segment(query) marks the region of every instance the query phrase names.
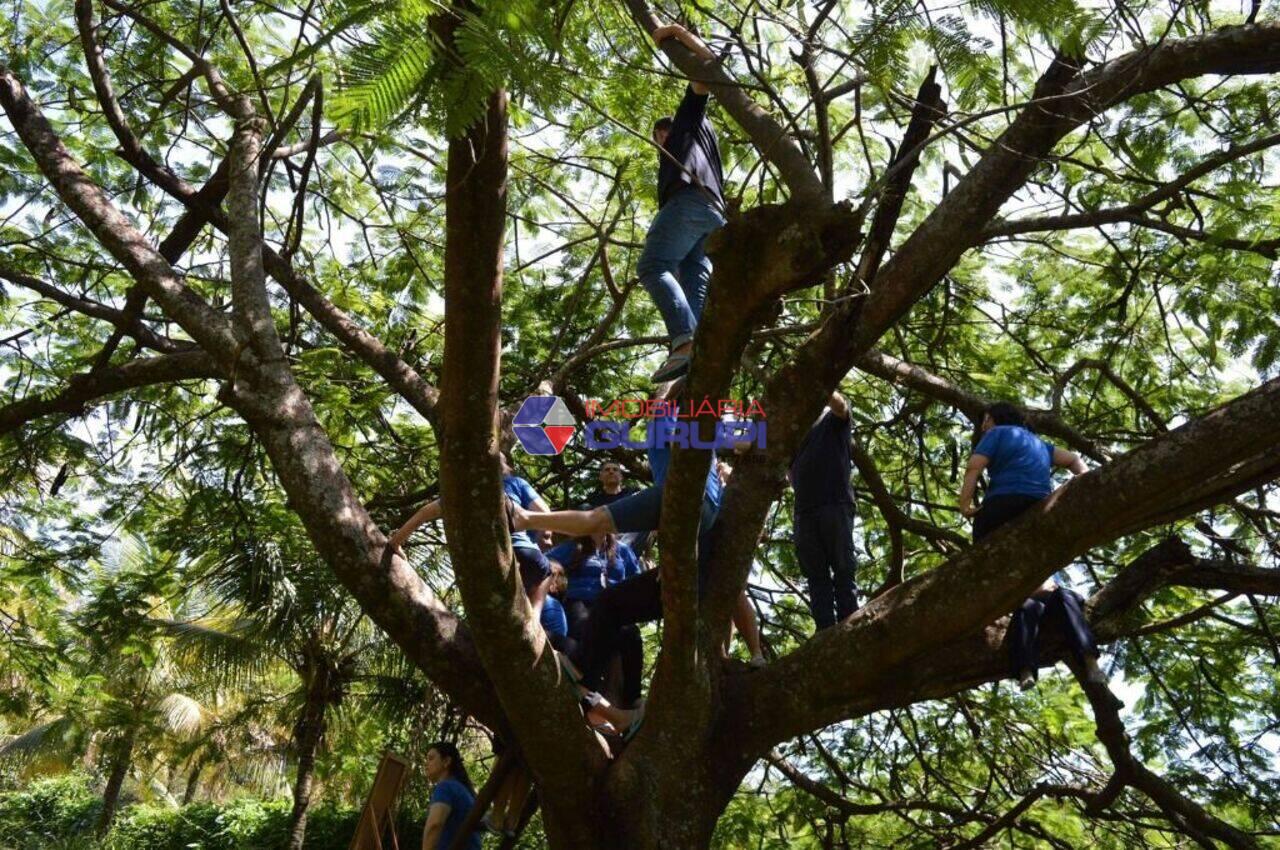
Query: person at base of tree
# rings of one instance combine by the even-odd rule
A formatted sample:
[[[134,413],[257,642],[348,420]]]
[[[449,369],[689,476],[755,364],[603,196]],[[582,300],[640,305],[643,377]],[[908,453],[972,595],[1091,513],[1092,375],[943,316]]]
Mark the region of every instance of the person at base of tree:
[[[475,802],[475,792],[457,747],[450,742],[436,742],[428,748],[424,765],[427,778],[433,785],[428,813],[423,832],[422,850],[446,850],[451,847]],[[478,832],[472,832],[461,846],[467,850],[481,850],[481,837]]]
[[[794,493],[793,538],[798,561],[807,583],[810,610],[818,631],[829,628],[853,613],[857,609],[856,558],[853,538],[855,513],[854,496],[850,481],[852,470],[850,449],[851,425],[847,401],[837,391],[829,399],[828,407],[814,423],[800,445],[788,473]]]
[[[639,575],[643,570],[633,551],[614,534],[577,538],[560,544],[546,553],[554,567],[559,563],[568,577],[566,590],[563,595],[569,634],[576,651],[567,653],[572,657],[580,655],[590,608],[605,589]],[[621,671],[621,689],[620,700],[624,706],[631,706],[640,700],[643,674],[643,644],[641,634],[634,624],[625,627],[619,636],[618,649]]]
[[[1088,468],[1077,454],[1048,444],[1027,428],[1021,410],[1013,404],[1001,402],[989,405],[978,428],[981,437],[970,458],[959,497],[959,509],[964,516],[973,519],[973,541],[979,541],[1034,506],[1052,492],[1052,470],[1056,467],[1069,469],[1074,476],[1086,473]],[[1048,617],[1063,624],[1072,653],[1083,667],[1087,681],[1101,684],[1107,680],[1098,663],[1098,648],[1075,594],[1048,581],[1014,613],[1010,631],[1012,673],[1024,690],[1031,687],[1037,679],[1039,636],[1042,619]],[[977,480],[985,469],[991,480],[980,508],[973,506]]]
[[[670,339],[670,353],[651,379],[656,383],[667,382],[688,372],[693,339],[706,296],[712,268],[704,250],[707,236],[725,225],[724,180],[720,154],[714,130],[705,115],[710,91],[702,82],[690,81],[674,116],[660,118],[653,124],[652,139],[658,149],[658,212],[650,226],[636,270],[641,283],[651,295],[662,316]],[[701,40],[676,23],[656,28],[651,35],[656,45],[672,37],[701,59],[714,61],[714,55]]]
[[[540,612],[547,592],[551,566],[534,537],[526,531],[513,531],[510,536],[514,555],[521,575],[522,583],[537,616]],[[503,490],[512,505],[526,511],[547,512],[549,508],[534,488],[523,478],[516,476],[506,456],[500,454]],[[402,550],[403,545],[417,528],[442,517],[442,499],[436,499],[423,506],[390,537],[387,545],[396,550]]]

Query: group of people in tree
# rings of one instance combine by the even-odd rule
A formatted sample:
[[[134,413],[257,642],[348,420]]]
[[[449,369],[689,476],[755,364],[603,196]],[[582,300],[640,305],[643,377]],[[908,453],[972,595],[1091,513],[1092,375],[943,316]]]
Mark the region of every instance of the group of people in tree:
[[[643,644],[637,625],[663,617],[658,569],[646,569],[640,560],[658,529],[671,451],[667,437],[677,419],[675,402],[648,424],[659,432],[647,452],[653,484],[645,489],[623,488],[623,466],[609,459],[599,469],[601,487],[576,509],[552,511],[529,483],[514,474],[506,456],[502,460],[513,551],[528,598],[581,701],[585,719],[595,728],[627,741],[642,721]],[[658,212],[649,229],[636,274],[662,316],[671,343],[667,357],[651,378],[656,383],[674,382],[665,397],[678,400],[713,269],[704,249],[708,236],[726,223],[722,164],[716,136],[706,115],[709,87],[691,80],[674,115],[656,120],[651,135],[658,154]],[[817,630],[831,628],[858,609],[852,477],[850,406],[836,391],[803,440],[787,473],[794,497],[793,533],[796,557],[807,584],[809,607]],[[975,543],[1050,495],[1054,467],[1081,474],[1087,469],[1077,454],[1049,444],[1030,431],[1016,405],[998,402],[985,412],[959,497],[959,512],[972,520]],[[1103,682],[1097,647],[1077,594],[1049,579],[1013,613],[1009,634],[1011,674],[1027,690],[1038,678],[1040,633],[1047,624],[1064,631],[1070,650],[1089,681]],[[423,850],[446,847],[475,799],[456,748],[441,744],[433,749],[427,770],[436,782]],[[712,533],[731,466],[713,453],[703,489],[697,543],[698,588],[701,595],[714,560]],[[744,590],[732,618],[751,653],[751,667],[765,664],[754,610]],[[683,27],[669,24],[651,33],[656,45],[672,37],[698,56],[713,59],[710,48]],[[393,535],[391,544],[399,548],[417,527],[442,515],[438,499],[422,508]],[[613,660],[618,658],[622,682],[609,699],[601,694]],[[980,508],[974,501],[979,478],[985,471],[990,479]],[[506,832],[510,814],[495,819]]]

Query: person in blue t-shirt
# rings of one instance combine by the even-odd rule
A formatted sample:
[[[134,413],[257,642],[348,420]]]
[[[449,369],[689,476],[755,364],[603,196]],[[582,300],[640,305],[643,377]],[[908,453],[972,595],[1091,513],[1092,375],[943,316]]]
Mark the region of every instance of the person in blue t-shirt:
[[[1004,401],[987,407],[980,428],[981,437],[970,458],[958,503],[963,515],[974,519],[973,540],[977,542],[1040,502],[1052,492],[1052,469],[1067,468],[1074,476],[1087,473],[1087,467],[1078,455],[1045,442],[1027,428],[1020,408]],[[1011,671],[1024,691],[1034,685],[1037,677],[1041,622],[1058,624],[1065,632],[1069,649],[1084,669],[1087,682],[1104,683],[1106,679],[1098,664],[1099,650],[1083,613],[1080,596],[1049,579],[1014,612],[1009,631]],[[980,508],[974,508],[973,501],[977,480],[985,469],[991,480]]]
[[[450,742],[436,742],[429,747],[425,760],[425,770],[428,780],[434,783],[423,834],[423,850],[446,850],[451,847],[463,824],[475,803],[475,792],[457,747]],[[473,830],[461,846],[467,850],[481,850],[481,835]]]
[[[575,537],[624,532],[657,530],[660,519],[664,485],[672,450],[662,435],[672,433],[678,422],[675,403],[651,421],[649,427],[659,429],[659,435],[648,450],[648,457],[655,484],[631,496],[588,511],[556,511],[545,513],[530,513],[517,509],[513,521],[515,529],[544,529]],[[650,570],[604,590],[592,605],[580,642],[579,656],[572,659],[581,671],[583,684],[596,691],[610,659],[619,650],[625,626],[660,619],[663,614],[658,570]],[[703,593],[706,583],[705,574],[711,560],[713,531],[719,508],[722,488],[715,455],[713,450],[705,480],[697,544],[698,593]],[[668,391],[668,398],[678,398],[683,382],[679,382]]]
[[[537,615],[547,592],[547,584],[550,574],[550,565],[534,538],[528,531],[514,531],[510,534],[514,555],[520,571],[523,585]],[[503,489],[511,503],[524,511],[547,512],[549,508],[534,488],[524,479],[515,475],[506,455],[499,455],[503,476]],[[399,551],[417,528],[442,517],[442,500],[436,499],[423,506],[390,537],[387,545]]]
[[[620,542],[615,535],[596,535],[563,542],[546,553],[554,571],[560,565],[568,579],[563,596],[571,649],[566,650],[552,642],[556,649],[574,657],[580,657],[592,606],[606,589],[640,575],[643,571],[638,558],[627,544]],[[635,706],[641,695],[643,669],[643,642],[640,632],[633,623],[621,629],[615,644],[621,667],[621,690],[619,702],[624,707]]]

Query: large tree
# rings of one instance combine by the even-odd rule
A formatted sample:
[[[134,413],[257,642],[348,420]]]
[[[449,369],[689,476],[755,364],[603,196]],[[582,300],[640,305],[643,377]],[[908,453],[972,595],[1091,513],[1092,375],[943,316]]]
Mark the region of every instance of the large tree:
[[[654,57],[645,35],[661,22],[645,5],[365,3],[243,7],[76,0],[73,33],[52,8],[25,6],[6,24],[12,49],[0,73],[0,101],[15,135],[3,147],[12,199],[0,272],[15,310],[0,425],[16,479],[47,476],[50,461],[136,475],[119,453],[86,448],[76,419],[93,409],[90,426],[151,440],[167,474],[214,476],[230,491],[279,487],[333,576],[434,684],[518,749],[537,782],[546,833],[554,847],[705,847],[741,782],[763,758],[845,818],[899,815],[930,839],[980,843],[1007,830],[1052,842],[1025,814],[1043,799],[1114,827],[1250,848],[1274,825],[1240,793],[1211,800],[1147,762],[1179,759],[1180,736],[1136,749],[1105,686],[1085,685],[1106,767],[1077,782],[1001,783],[997,794],[901,782],[911,760],[830,789],[777,750],[831,726],[954,703],[1004,675],[1004,617],[1046,577],[1076,561],[1090,574],[1089,616],[1107,644],[1193,627],[1242,596],[1254,653],[1275,642],[1263,599],[1280,594],[1280,574],[1260,565],[1278,546],[1267,487],[1280,473],[1280,380],[1262,380],[1276,362],[1274,145],[1280,22],[1225,16],[1203,5],[1083,10],[1070,3],[985,3],[968,18],[923,4],[707,4],[697,18],[720,58],[703,62],[672,40]],[[616,758],[587,729],[520,588],[504,517],[500,467],[504,413],[548,383],[580,413],[590,395],[620,394],[655,318],[629,278],[641,230],[627,211],[649,200],[645,128],[679,86],[652,86],[658,72],[705,81],[714,94],[739,205],[708,247],[715,267],[686,392],[695,399],[757,394],[768,414],[768,450],[739,459],[716,526],[710,586],[697,595],[694,550],[707,451],[677,451],[666,487],[660,541],[664,618],[643,728]],[[788,650],[761,672],[720,659],[731,612],[756,559],[787,558],[772,534],[788,461],[830,392],[840,385],[854,398],[856,456],[869,503],[868,542],[889,555],[863,576],[880,591],[849,620],[808,640],[777,639]],[[1096,467],[1000,533],[971,547],[949,503],[963,422],[977,419],[986,398],[1012,392],[1041,403],[1032,419],[1045,434],[1095,459]],[[386,546],[388,525],[437,492],[461,607],[446,605],[409,561]],[[222,446],[217,474],[190,462],[207,438]],[[1235,697],[1226,709],[1243,722],[1268,710]],[[564,486],[568,469],[551,465],[543,484]],[[915,748],[916,769],[928,772],[936,755]],[[1136,679],[1155,689],[1163,671],[1148,668]],[[438,466],[438,487],[414,471]],[[886,734],[919,743],[902,725]]]

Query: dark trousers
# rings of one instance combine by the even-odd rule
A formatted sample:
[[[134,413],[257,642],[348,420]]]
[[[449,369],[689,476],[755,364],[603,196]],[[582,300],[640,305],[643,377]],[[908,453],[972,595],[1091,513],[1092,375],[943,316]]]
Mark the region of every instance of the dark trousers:
[[[660,619],[663,613],[658,569],[653,569],[604,589],[590,607],[586,621],[583,625],[580,652],[572,658],[583,674],[583,684],[594,690],[598,688],[610,660],[615,653],[624,651],[624,643],[633,639],[626,636],[626,627]],[[699,598],[705,590],[707,573],[712,556],[712,535],[717,513],[704,501],[698,537],[697,580]],[[640,669],[642,661],[642,646],[639,661],[623,659],[624,671],[629,663]],[[630,677],[623,690],[631,690]],[[638,699],[639,690],[637,674],[635,693]]]
[[[606,645],[611,642],[620,661],[621,673],[621,698],[625,706],[633,705],[641,696],[643,669],[643,641],[639,629],[633,624],[614,627],[626,618],[628,604],[624,599],[621,618],[615,609],[612,618],[615,623],[597,622],[595,628],[608,630],[606,635],[602,636]],[[588,603],[582,600],[570,600],[564,604],[573,651],[568,653],[571,658],[581,657],[581,647],[588,643],[587,630],[591,617],[591,611],[596,603]],[[607,670],[613,652],[603,660],[603,670]],[[599,686],[600,680],[595,680],[590,685],[594,690]],[[635,595],[634,589],[629,595]]]
[[[583,631],[589,614],[590,602],[578,599],[564,601],[563,606],[565,611],[569,634],[579,641],[583,639]]]
[[[551,575],[550,563],[542,552],[536,548],[520,547],[514,547],[513,551],[519,570],[524,588],[527,593]]]
[[[578,653],[573,659],[583,673],[583,684],[594,691],[598,689],[609,662],[615,653],[621,652],[629,639],[626,635],[628,626],[640,637],[633,624],[653,621],[661,618],[662,610],[659,571],[655,569],[609,587],[602,591],[590,608],[583,630]],[[635,694],[638,698],[638,674]],[[624,690],[631,688],[629,683],[624,685]]]
[[[1028,669],[1036,676],[1039,664],[1040,634],[1042,628],[1061,629],[1065,635],[1069,649],[1078,662],[1083,663],[1086,657],[1097,657],[1099,653],[1094,636],[1083,614],[1081,597],[1073,591],[1059,587],[1045,597],[1028,598],[1013,615],[1010,631],[1010,648],[1012,672],[1015,679]]]
[[[1079,663],[1087,656],[1096,657],[1099,653],[1094,636],[1083,614],[1081,597],[1073,591],[1060,587],[1046,595],[1034,596],[1026,600],[1013,614],[1009,632],[1010,658],[1013,678],[1018,678],[1024,670],[1029,670],[1037,677],[1041,628],[1063,629],[1069,648]],[[976,542],[1010,521],[1041,501],[1039,497],[1010,495],[992,497],[985,500],[974,522],[973,538]]]
[[[974,520],[972,538],[976,542],[1012,520],[1041,501],[1040,497],[1017,495],[1008,495],[985,498]]]
[[[830,504],[798,512],[794,518],[793,537],[800,566],[807,582],[810,608],[818,631],[827,628],[853,613],[857,609],[856,560],[853,538],[854,507],[848,504]]]

